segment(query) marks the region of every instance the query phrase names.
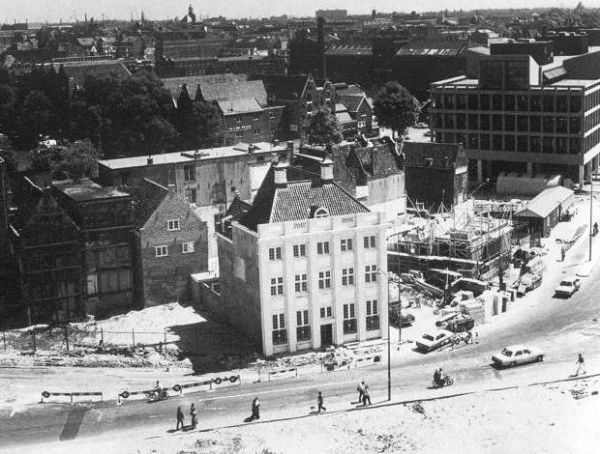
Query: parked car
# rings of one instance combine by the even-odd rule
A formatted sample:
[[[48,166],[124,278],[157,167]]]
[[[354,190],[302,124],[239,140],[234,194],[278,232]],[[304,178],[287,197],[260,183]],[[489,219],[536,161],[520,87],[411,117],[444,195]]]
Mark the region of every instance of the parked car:
[[[417,349],[424,352],[429,352],[448,344],[452,342],[455,334],[449,331],[445,330],[437,330],[431,333],[426,333],[418,340],[416,342]]]
[[[446,322],[445,329],[451,331],[455,333],[468,331],[474,328],[475,322],[473,318],[467,316],[463,317],[457,317]]]
[[[543,361],[545,353],[537,347],[529,347],[522,345],[514,345],[505,348],[499,353],[492,356],[492,361],[497,365],[501,367],[512,367],[523,364]]]
[[[396,326],[402,326],[402,327],[410,325],[416,320],[413,314],[402,311],[399,305],[389,306],[389,319],[392,324]]]
[[[580,287],[580,280],[574,277],[570,277],[572,278],[563,279],[560,283],[555,289],[555,296],[568,298],[572,296]]]

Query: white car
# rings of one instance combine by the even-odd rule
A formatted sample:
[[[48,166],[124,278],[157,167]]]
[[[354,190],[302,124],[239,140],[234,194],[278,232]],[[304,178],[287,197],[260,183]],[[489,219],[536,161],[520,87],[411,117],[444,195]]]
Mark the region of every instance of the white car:
[[[572,278],[563,279],[560,283],[555,289],[555,296],[568,298],[572,296],[580,287],[580,280],[574,277],[570,277]]]
[[[545,353],[540,349],[536,347],[530,347],[522,345],[514,345],[505,348],[499,353],[492,356],[492,360],[495,365],[502,367],[512,367],[523,364],[543,361]]]
[[[447,330],[438,330],[432,333],[426,333],[418,340],[416,342],[417,349],[424,352],[428,352],[436,349],[451,342],[454,338],[455,334]]]

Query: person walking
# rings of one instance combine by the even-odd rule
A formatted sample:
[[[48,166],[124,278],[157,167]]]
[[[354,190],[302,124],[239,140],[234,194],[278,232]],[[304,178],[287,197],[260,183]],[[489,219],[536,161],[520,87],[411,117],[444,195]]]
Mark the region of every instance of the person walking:
[[[259,401],[257,396],[253,401],[252,404],[252,413],[251,420],[257,420],[260,418],[259,409],[260,406]]]
[[[365,385],[364,381],[361,381],[358,386],[357,389],[357,390],[359,393],[359,403],[364,401],[363,400],[365,387]]]
[[[561,246],[561,261],[564,262],[566,253],[564,246]]]
[[[179,431],[180,427],[180,424],[182,429],[186,426],[184,426],[184,415],[182,411],[181,406],[179,406],[177,410],[177,420],[176,431]]]
[[[319,390],[317,399],[318,403],[318,412],[325,411],[326,411],[326,409],[323,405],[323,400],[322,391],[321,393]]]
[[[368,389],[368,385],[364,385],[363,398],[363,406],[366,406],[368,401],[368,405],[371,405],[371,401],[370,396]]]
[[[578,376],[581,371],[582,374],[586,374],[584,359],[581,353],[579,353],[578,358],[576,362],[577,366],[577,369],[574,375],[576,377]]]
[[[190,415],[192,428],[195,429],[197,425],[197,412],[194,403],[192,403],[190,407]]]

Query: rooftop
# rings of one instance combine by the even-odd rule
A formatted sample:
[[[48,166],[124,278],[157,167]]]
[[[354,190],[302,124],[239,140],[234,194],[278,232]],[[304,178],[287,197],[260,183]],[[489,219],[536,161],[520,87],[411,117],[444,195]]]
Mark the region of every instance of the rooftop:
[[[129,197],[129,194],[118,190],[113,187],[104,187],[86,178],[76,182],[72,180],[66,180],[53,182],[53,186],[58,190],[77,202],[81,202],[106,199]]]
[[[254,154],[261,154],[284,151],[287,147],[286,144],[275,145],[266,142],[252,143],[252,145],[241,143],[236,145],[224,147],[168,153],[152,155],[152,164],[147,163],[149,156],[139,156],[106,160],[100,160],[98,164],[112,170],[161,165],[167,165],[226,158],[238,157],[248,155],[250,145]]]

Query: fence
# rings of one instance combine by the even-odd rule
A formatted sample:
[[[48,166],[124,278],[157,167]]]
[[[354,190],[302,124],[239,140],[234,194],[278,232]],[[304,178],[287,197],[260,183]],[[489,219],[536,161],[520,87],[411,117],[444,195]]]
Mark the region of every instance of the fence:
[[[41,394],[42,398],[41,399],[41,403],[43,403],[44,399],[48,399],[51,397],[67,396],[70,397],[70,403],[73,404],[74,402],[74,397],[83,396],[89,397],[100,396],[100,400],[103,401],[103,392],[53,392],[43,391]]]

